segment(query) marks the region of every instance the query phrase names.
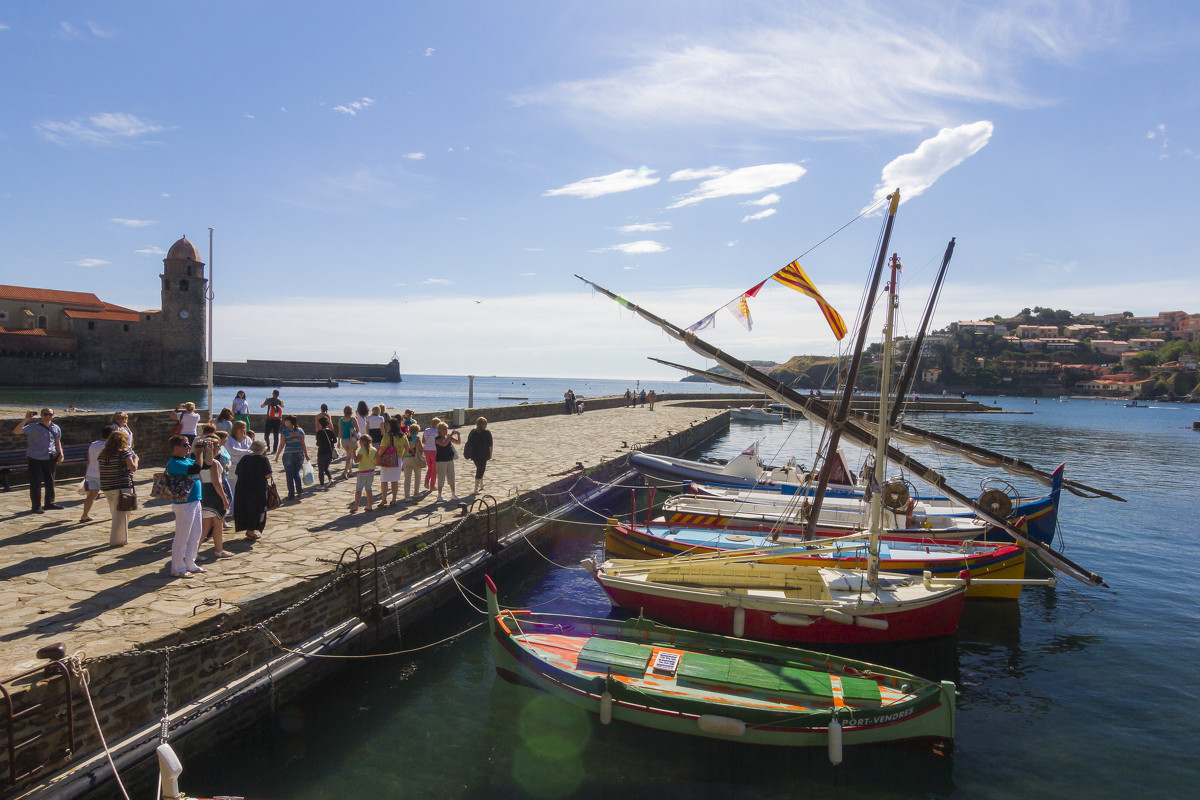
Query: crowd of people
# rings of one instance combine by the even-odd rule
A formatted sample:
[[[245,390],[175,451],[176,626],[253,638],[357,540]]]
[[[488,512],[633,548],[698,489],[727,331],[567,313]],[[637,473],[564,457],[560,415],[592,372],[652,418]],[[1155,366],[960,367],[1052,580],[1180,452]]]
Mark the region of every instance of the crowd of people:
[[[282,462],[288,502],[301,503],[307,489],[333,487],[335,475],[331,467],[341,449],[345,464],[338,477],[357,481],[349,513],[417,502],[437,489],[437,502],[458,501],[455,477],[456,446],[463,446],[463,457],[474,463],[474,493],[482,492],[485,468],[493,453],[493,441],[485,417],[479,417],[463,445],[460,433],[435,416],[423,429],[410,408],[401,415],[390,415],[384,405],[347,407],[336,421],[323,403],[314,421],[315,470],[306,434],[296,414],[286,414],[277,389],[259,406],[266,409],[266,424],[261,439],[250,428],[249,405],[244,391],[239,391],[231,404],[204,423],[192,402],[176,406],[168,443],[170,457],[155,480],[154,497],[170,497],[175,525],[169,568],[171,576],[190,578],[205,571],[199,552],[205,541],[212,540],[211,560],[234,557],[224,546],[229,525],[253,544],[264,534],[269,510],[283,503],[273,479],[273,465]],[[127,545],[129,517],[139,505],[133,479],[141,467],[127,413],[118,411],[88,449],[88,467],[79,491],[84,495],[80,523],[91,523],[94,503],[103,493],[111,516],[110,547]],[[63,460],[63,434],[50,407],[27,412],[12,432],[25,437],[32,514],[65,509],[55,502],[55,470]],[[377,504],[374,487],[377,470],[381,488]]]

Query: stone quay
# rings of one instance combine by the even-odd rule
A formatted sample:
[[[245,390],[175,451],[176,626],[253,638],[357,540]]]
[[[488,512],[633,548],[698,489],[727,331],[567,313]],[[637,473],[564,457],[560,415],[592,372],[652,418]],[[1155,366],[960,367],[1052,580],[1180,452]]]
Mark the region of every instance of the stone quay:
[[[480,496],[472,496],[474,465],[460,458],[455,465],[461,502],[436,502],[436,491],[413,504],[350,514],[354,478],[307,490],[303,499],[270,512],[264,536],[253,544],[228,529],[225,546],[235,557],[213,560],[211,541],[202,545],[199,562],[207,571],[188,580],[170,577],[168,563],[174,527],[169,503],[148,498],[153,475],[163,469],[172,418],[167,411],[130,413],[141,464],[136,480],[141,507],[131,515],[128,546],[110,549],[108,507],[101,497],[90,511],[94,521],[82,523],[78,477],[60,477],[56,487],[61,510],[33,516],[24,484],[0,495],[0,686],[11,703],[6,733],[17,746],[0,752],[3,797],[75,797],[112,777],[102,750],[101,733],[123,775],[136,767],[143,772],[165,729],[173,743],[184,737],[190,749],[208,746],[231,735],[339,666],[339,660],[314,656],[376,650],[406,627],[460,594],[458,583],[532,553],[521,537],[533,542],[554,532],[540,520],[566,512],[582,496],[598,497],[632,478],[626,461],[632,449],[675,455],[690,451],[729,428],[727,408],[756,398],[741,394],[661,397],[655,409],[626,407],[623,397],[590,399],[584,414],[566,415],[559,403],[417,413],[423,426],[436,414],[468,430],[478,415],[486,416],[496,444]],[[59,417],[67,444],[95,439],[109,414],[84,414]],[[16,419],[4,420],[0,450],[24,446],[10,431]],[[315,458],[311,413],[299,415]],[[276,465],[276,484],[284,489],[281,465]],[[23,470],[9,476],[13,483],[24,482]],[[262,417],[254,416],[251,428],[261,432]],[[341,454],[331,468],[340,476]]]

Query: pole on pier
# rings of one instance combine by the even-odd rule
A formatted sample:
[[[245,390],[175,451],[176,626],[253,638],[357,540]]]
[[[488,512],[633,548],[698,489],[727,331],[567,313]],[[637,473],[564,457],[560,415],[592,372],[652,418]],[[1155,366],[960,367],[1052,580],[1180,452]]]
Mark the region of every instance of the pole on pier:
[[[475,376],[471,375],[468,375],[469,383],[468,397],[468,401],[467,408],[474,408],[473,397],[473,382]]]

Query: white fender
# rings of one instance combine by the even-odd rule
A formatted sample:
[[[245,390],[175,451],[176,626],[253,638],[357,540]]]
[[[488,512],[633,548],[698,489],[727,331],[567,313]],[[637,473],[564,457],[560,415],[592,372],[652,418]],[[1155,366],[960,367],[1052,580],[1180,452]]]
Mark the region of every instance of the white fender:
[[[876,630],[887,630],[889,626],[887,619],[876,619],[863,616],[855,617],[855,624],[861,627]]]
[[[600,697],[600,719],[601,723],[606,725],[611,723],[612,719],[612,715],[613,697],[609,691],[605,690]]]
[[[745,723],[740,720],[723,716],[706,714],[699,716],[697,721],[699,729],[703,732],[729,736],[739,737],[745,734],[746,728]]]
[[[837,609],[831,608],[827,608],[823,610],[823,616],[831,621],[847,625],[854,625],[855,619],[852,615]]]
[[[772,614],[772,620],[781,625],[792,626],[808,626],[814,623],[815,619],[807,615],[803,615],[780,613]]]
[[[834,766],[838,766],[843,760],[842,751],[842,726],[836,718],[831,718],[828,728],[828,756],[830,761]]]
[[[743,637],[745,633],[745,607],[738,606],[734,608],[733,617],[733,635],[739,638]]]

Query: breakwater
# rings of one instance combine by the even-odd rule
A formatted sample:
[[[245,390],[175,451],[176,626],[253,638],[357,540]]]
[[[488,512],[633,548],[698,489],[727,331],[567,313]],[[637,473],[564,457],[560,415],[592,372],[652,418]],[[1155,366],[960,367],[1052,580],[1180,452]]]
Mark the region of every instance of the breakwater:
[[[540,404],[541,416],[524,407],[470,410],[521,415],[491,423],[497,452],[487,471],[484,496],[440,504],[430,495],[415,504],[355,515],[346,512],[352,482],[340,482],[272,512],[264,537],[254,544],[228,537],[234,559],[201,560],[209,572],[186,582],[164,574],[173,524],[169,505],[147,500],[149,475],[158,468],[147,454],[138,486],[144,504],[131,523],[129,547],[107,548],[107,521],[76,523],[81,498],[59,486],[64,511],[37,517],[21,513],[28,498],[18,491],[0,495],[0,509],[8,519],[3,550],[0,625],[0,676],[18,711],[47,700],[45,708],[15,721],[15,740],[43,737],[0,761],[0,773],[10,780],[8,796],[69,797],[106,780],[108,769],[99,749],[102,730],[122,771],[140,761],[158,742],[165,707],[170,738],[195,737],[198,746],[230,735],[340,664],[317,657],[380,647],[459,592],[458,583],[525,555],[524,539],[548,536],[551,518],[574,505],[575,498],[604,495],[623,480],[631,448],[675,454],[690,450],[727,428],[728,416],[718,410],[662,401],[655,410],[627,408],[617,405],[566,416],[557,404]],[[76,668],[85,666],[99,725],[93,724]],[[61,642],[61,657],[38,659],[38,649]],[[459,461],[460,487],[472,484],[465,462]],[[43,668],[56,662],[65,665],[51,676]],[[153,434],[137,446],[148,454]],[[55,727],[69,716],[73,727]]]
[[[264,381],[281,380],[323,381],[327,379],[369,382],[402,382],[398,359],[393,359],[386,364],[373,364],[303,361],[261,360],[248,360],[244,362],[213,361],[214,382],[218,385],[238,385],[245,380]]]

